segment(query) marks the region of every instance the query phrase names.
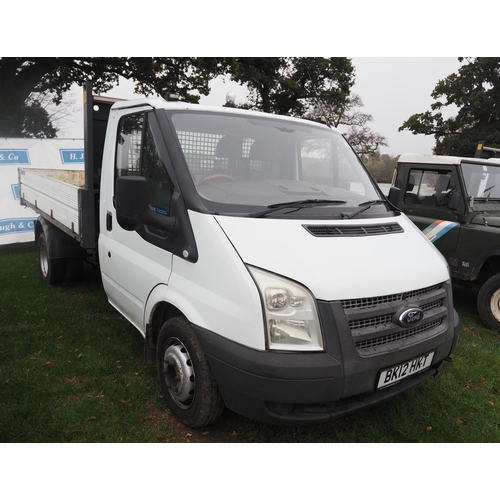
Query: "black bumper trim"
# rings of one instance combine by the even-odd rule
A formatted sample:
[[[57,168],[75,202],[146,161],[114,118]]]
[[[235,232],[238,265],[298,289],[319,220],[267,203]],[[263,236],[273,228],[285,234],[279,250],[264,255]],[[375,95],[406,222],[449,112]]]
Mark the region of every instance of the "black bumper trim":
[[[456,337],[446,341],[440,348],[442,355],[437,356],[433,366],[406,379],[393,386],[375,391],[375,383],[367,384],[367,378],[374,378],[368,373],[358,373],[346,379],[345,365],[326,352],[278,352],[258,351],[233,342],[205,329],[193,325],[209,361],[211,369],[227,407],[239,414],[265,423],[276,424],[294,424],[321,423],[344,415],[390,398],[417,385],[438,372],[441,368],[443,359],[451,353]],[[389,362],[381,360],[380,370]],[[458,317],[455,327],[458,331]],[[419,348],[426,349],[425,343]]]

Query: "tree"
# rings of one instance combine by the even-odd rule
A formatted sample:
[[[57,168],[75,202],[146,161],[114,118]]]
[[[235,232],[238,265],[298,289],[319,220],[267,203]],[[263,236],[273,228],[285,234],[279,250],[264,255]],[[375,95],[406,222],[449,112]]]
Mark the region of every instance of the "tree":
[[[431,105],[432,111],[414,114],[405,121],[399,130],[409,130],[415,134],[434,135],[436,142],[434,153],[441,155],[472,156],[479,141],[483,140],[490,147],[500,147],[500,57],[489,57],[467,58],[460,57],[458,60],[465,63],[458,71],[439,81],[431,95],[435,100],[445,96],[445,100],[438,100]],[[450,105],[456,105],[459,109],[457,115],[451,118],[445,119],[441,110]]]
[[[59,105],[54,104],[55,94],[48,92],[35,93],[31,93],[24,106],[25,111],[24,122],[24,127],[25,137],[54,137],[60,133],[72,120],[72,116],[76,110],[77,99],[74,93],[67,92],[63,95],[63,99]]]
[[[394,171],[398,158],[390,155],[374,153],[376,154],[362,155],[361,158],[364,164],[378,183],[391,183]]]
[[[66,58],[14,58],[0,58],[0,136],[9,137],[54,137],[57,131],[50,123],[47,112],[33,95],[48,92],[53,92],[52,101],[57,104],[62,100],[63,93],[68,90],[73,82],[82,84],[86,79],[91,78],[96,81],[98,87],[104,90],[109,88],[118,79],[105,72],[107,64],[104,60],[98,58],[77,60]]]
[[[223,72],[223,67],[219,58],[153,58],[133,57],[126,59],[125,65],[120,74],[124,77],[136,81],[135,92],[142,94],[155,94],[162,97],[169,92],[177,93],[181,99],[187,102],[199,102],[200,95],[208,95],[210,90],[209,85],[210,80]]]
[[[105,92],[118,82],[119,76],[136,81],[135,91],[139,93],[163,95],[167,92],[177,92],[183,100],[196,103],[201,95],[208,95],[210,80],[219,75],[226,75],[233,80],[246,85],[251,93],[250,100],[244,107],[280,114],[303,116],[312,107],[329,106],[333,109],[349,109],[349,94],[354,81],[354,69],[349,58],[311,58],[297,57],[241,58],[132,58],[82,58],[78,59],[62,58],[0,58],[0,136],[13,137],[54,137],[58,131],[53,118],[47,111],[47,106],[40,106],[39,94],[51,95],[50,102],[57,105],[61,103],[62,96],[74,83],[81,85],[88,80],[92,80],[95,92]],[[350,131],[353,140],[364,144],[362,152],[371,150],[370,144],[384,144],[385,139],[372,133],[364,125],[371,117],[360,113],[357,117],[361,127]]]
[[[363,107],[363,103],[360,97],[356,94],[352,94],[342,103],[329,104],[327,103],[319,103],[310,109],[305,117],[318,120],[325,120],[327,124],[337,128],[342,127],[346,129],[345,135],[348,141],[356,152],[360,155],[367,155],[376,154],[381,146],[388,146],[386,138],[370,129],[366,124],[373,120],[372,115],[366,114],[359,111],[359,108]]]
[[[326,103],[339,105],[345,102],[354,83],[354,69],[349,58],[321,58],[287,57],[253,58],[228,58],[218,61],[218,71],[228,73],[232,80],[247,86],[250,91],[250,101],[243,107],[284,115],[303,116],[308,109],[315,104]]]
[[[208,83],[212,76],[212,68],[216,71],[218,67],[216,59],[177,58],[58,58],[15,58],[0,58],[0,137],[54,137],[58,131],[51,122],[49,114],[34,95],[47,92],[51,94],[51,101],[56,105],[60,104],[64,93],[74,84],[83,85],[85,81],[92,80],[95,92],[105,92],[118,82],[119,77],[131,78],[137,82],[136,90],[143,93],[154,92],[161,96],[167,91],[176,91],[186,100],[196,101],[200,94],[208,94]]]

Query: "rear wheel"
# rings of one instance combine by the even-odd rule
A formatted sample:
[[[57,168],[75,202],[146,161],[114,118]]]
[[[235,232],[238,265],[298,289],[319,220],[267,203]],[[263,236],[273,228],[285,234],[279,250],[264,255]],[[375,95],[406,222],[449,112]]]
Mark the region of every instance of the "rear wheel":
[[[498,331],[500,331],[500,273],[489,278],[482,286],[479,291],[477,301],[477,306],[479,314],[482,320],[488,327]]]
[[[167,321],[160,330],[156,347],[157,365],[160,386],[165,400],[169,408],[176,417],[186,425],[194,428],[208,425],[218,419],[223,412],[224,404],[205,355],[199,342],[191,326],[184,318],[176,317]]]
[[[52,259],[48,257],[47,246],[45,235],[43,233],[39,236],[37,245],[39,268],[42,279],[47,283],[53,285],[59,284],[63,282],[66,274],[66,259]]]

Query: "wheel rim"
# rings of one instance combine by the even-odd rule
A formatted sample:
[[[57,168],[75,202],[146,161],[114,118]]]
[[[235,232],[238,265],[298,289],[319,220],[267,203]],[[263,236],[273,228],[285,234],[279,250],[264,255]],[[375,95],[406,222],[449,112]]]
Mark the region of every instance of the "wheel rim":
[[[500,289],[497,289],[492,295],[490,301],[490,309],[492,314],[496,320],[500,322]]]
[[[195,375],[191,359],[187,350],[180,340],[172,338],[166,346],[164,353],[163,370],[162,372],[166,387],[176,404],[183,409],[189,408],[193,403],[195,395]]]
[[[48,259],[46,247],[44,243],[42,242],[40,246],[39,253],[39,264],[41,272],[44,277],[48,277]]]

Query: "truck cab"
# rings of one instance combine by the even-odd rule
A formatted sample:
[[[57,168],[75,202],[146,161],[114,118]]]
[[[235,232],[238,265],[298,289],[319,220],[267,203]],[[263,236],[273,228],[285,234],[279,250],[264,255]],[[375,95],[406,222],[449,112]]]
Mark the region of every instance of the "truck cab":
[[[396,189],[391,194],[391,199],[417,226],[446,258],[452,278],[457,282],[471,284],[479,288],[477,306],[480,317],[488,327],[500,331],[500,159],[468,158],[441,156],[427,156],[412,154],[404,154],[399,157],[392,184]]]
[[[198,425],[217,409],[217,394],[235,412],[269,423],[321,422],[390,397],[437,373],[454,348],[458,332],[458,318],[452,306],[449,274],[443,259],[403,214],[393,209],[340,133],[318,123],[225,107],[215,108],[149,99],[142,102],[116,103],[111,110],[101,176],[99,257],[104,287],[111,303],[146,336],[146,357],[156,362],[165,399],[174,413],[190,425]],[[214,379],[202,377],[205,367]]]

